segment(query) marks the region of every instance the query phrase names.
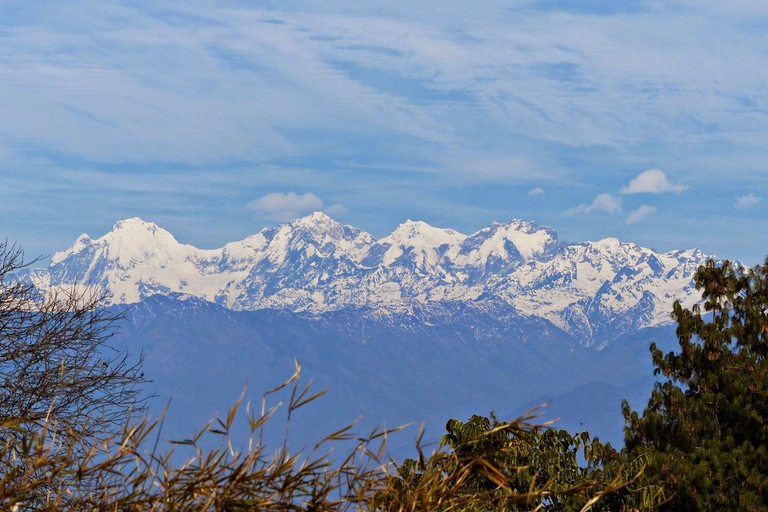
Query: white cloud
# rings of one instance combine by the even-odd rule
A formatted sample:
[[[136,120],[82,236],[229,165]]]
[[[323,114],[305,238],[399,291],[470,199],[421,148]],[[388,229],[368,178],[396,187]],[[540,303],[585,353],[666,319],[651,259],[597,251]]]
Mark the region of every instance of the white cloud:
[[[623,194],[652,193],[660,193],[671,192],[680,193],[688,187],[681,185],[674,185],[669,182],[664,172],[658,169],[651,169],[643,172],[630,181],[629,185],[624,187],[619,191]]]
[[[746,194],[748,195],[738,197],[735,204],[736,208],[741,209],[747,209],[752,207],[759,203],[762,199],[762,197],[755,196],[753,193]]]
[[[534,196],[536,195],[540,195],[545,193],[544,189],[538,187],[533,189],[528,192],[528,195]]]
[[[325,209],[325,213],[331,217],[343,216],[348,213],[348,209],[344,204],[338,203],[330,206]]]
[[[292,192],[290,193],[271,193],[249,203],[248,207],[267,219],[279,222],[284,222],[289,221],[314,211],[318,211],[322,208],[323,204],[320,198],[313,194],[307,193],[300,195]]]
[[[614,214],[622,211],[620,199],[607,193],[603,193],[595,197],[595,198],[591,204],[581,204],[564,212],[564,215],[571,215],[579,213],[590,213],[596,211]]]
[[[631,224],[638,223],[644,220],[648,217],[656,213],[656,207],[649,205],[643,205],[629,213],[625,221],[627,224]]]

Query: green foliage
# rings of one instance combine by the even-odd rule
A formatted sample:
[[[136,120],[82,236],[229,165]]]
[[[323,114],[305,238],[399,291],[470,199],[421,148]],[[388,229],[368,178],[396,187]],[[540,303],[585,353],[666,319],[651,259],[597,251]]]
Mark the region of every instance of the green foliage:
[[[524,418],[509,422],[499,422],[493,415],[489,418],[474,415],[466,423],[451,419],[446,426],[447,432],[440,443],[449,447],[450,451],[439,450],[426,460],[421,454],[419,461],[408,459],[398,467],[398,475],[389,478],[388,493],[379,493],[377,506],[382,510],[454,510],[512,511],[533,510],[566,511],[595,510],[650,510],[663,501],[662,489],[654,485],[642,485],[636,482],[645,465],[642,457],[627,462],[609,445],[604,445],[584,432],[573,436],[566,431],[532,425]],[[579,464],[580,451],[586,462],[585,467]]]
[[[626,454],[647,454],[649,467],[643,476],[644,481],[661,482],[675,494],[665,508],[678,511],[719,510],[764,510],[768,508],[768,357],[768,258],[765,263],[752,269],[737,268],[726,260],[721,267],[710,261],[699,269],[695,277],[696,288],[702,291],[703,303],[688,310],[676,302],[672,316],[676,320],[680,351],[665,354],[653,344],[651,348],[656,374],[667,378],[657,384],[641,417],[624,402]]]

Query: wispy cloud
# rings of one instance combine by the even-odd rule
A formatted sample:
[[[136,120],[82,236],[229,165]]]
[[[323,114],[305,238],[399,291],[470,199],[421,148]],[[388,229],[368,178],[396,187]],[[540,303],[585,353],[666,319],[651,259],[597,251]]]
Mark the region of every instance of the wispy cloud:
[[[523,136],[575,147],[598,146],[627,148],[642,140],[673,140],[690,128],[712,127],[720,139],[734,139],[747,132],[763,133],[759,115],[735,122],[733,113],[751,110],[744,100],[759,101],[764,81],[761,73],[738,73],[741,67],[758,70],[763,59],[750,35],[731,30],[728,48],[705,36],[713,26],[728,30],[703,10],[694,15],[670,8],[663,18],[639,8],[620,16],[604,16],[588,10],[525,8],[511,16],[498,17],[508,10],[493,2],[469,16],[458,8],[447,8],[438,16],[428,7],[417,8],[393,2],[385,8],[344,8],[333,2],[312,14],[297,9],[229,8],[195,0],[182,4],[158,0],[156,9],[121,6],[54,7],[43,22],[15,30],[0,60],[0,99],[6,131],[37,146],[105,162],[267,160],[287,155],[349,152],[361,133],[408,143],[416,160],[440,164],[461,158],[454,169],[471,169],[471,162],[489,152],[489,144]],[[729,55],[714,69],[693,65],[692,52],[702,56]],[[334,136],[318,145],[315,129]],[[649,33],[663,33],[665,38],[648,38]],[[610,105],[623,105],[620,114]]]
[[[627,216],[625,220],[625,224],[633,224],[641,222],[650,216],[656,213],[657,209],[653,206],[649,205],[641,205],[640,207],[630,212]]]
[[[629,184],[621,189],[621,194],[655,193],[654,194],[669,192],[679,193],[688,188],[682,185],[674,185],[669,182],[664,172],[658,169],[651,169],[643,172],[629,182]]]
[[[538,187],[533,189],[528,192],[528,195],[534,196],[541,195],[545,193],[544,189]]]
[[[291,192],[289,193],[271,193],[264,196],[249,203],[248,207],[256,212],[261,216],[271,221],[284,222],[294,219],[308,213],[321,210],[323,205],[322,200],[314,194],[306,193],[301,195]]]
[[[340,203],[337,203],[325,208],[324,212],[330,216],[336,218],[334,217],[339,217],[345,215],[349,212],[348,208],[344,205]]]
[[[586,214],[594,212],[601,212],[613,214],[621,213],[622,209],[620,199],[608,193],[604,193],[595,197],[595,198],[591,204],[581,204],[564,212],[564,215],[568,216],[581,213]]]
[[[742,196],[738,197],[734,206],[739,209],[748,209],[753,207],[759,203],[762,199],[762,197],[756,196],[750,192],[749,194]]]
[[[316,195],[311,193],[297,194],[293,192],[287,193],[270,193],[250,202],[247,207],[255,212],[263,219],[276,222],[286,222],[316,211],[323,211],[331,217],[339,217],[348,213],[348,209],[344,204],[338,203],[325,207],[323,201]]]

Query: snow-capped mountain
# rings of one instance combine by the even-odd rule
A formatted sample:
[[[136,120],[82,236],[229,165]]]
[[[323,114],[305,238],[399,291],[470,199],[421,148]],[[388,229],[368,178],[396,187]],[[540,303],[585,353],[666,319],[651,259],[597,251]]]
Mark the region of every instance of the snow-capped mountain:
[[[499,317],[543,319],[588,344],[603,343],[615,334],[668,323],[672,300],[691,305],[699,298],[692,284],[693,273],[708,257],[697,250],[660,253],[611,238],[595,242],[559,244],[555,230],[517,219],[505,224],[494,223],[469,236],[409,220],[378,241],[362,230],[341,224],[320,212],[209,251],[179,243],[168,231],[137,218],[119,221],[108,234],[95,240],[83,234],[68,250],[54,254],[49,269],[33,273],[39,287],[75,283],[103,286],[113,304],[135,303],[155,294],[188,294],[234,310],[278,309],[318,316],[353,309],[378,318],[389,315],[420,315],[426,323],[430,317],[445,318],[461,303],[464,316],[469,309]]]

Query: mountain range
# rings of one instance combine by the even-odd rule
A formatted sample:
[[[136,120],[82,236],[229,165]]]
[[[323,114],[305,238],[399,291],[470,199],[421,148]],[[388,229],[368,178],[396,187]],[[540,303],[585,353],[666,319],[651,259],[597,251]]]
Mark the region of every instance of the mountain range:
[[[156,294],[193,296],[234,311],[280,310],[320,320],[351,312],[375,322],[419,322],[425,325],[475,325],[477,340],[497,338],[514,322],[534,322],[542,329],[559,330],[580,346],[602,347],[626,334],[670,324],[671,304],[675,299],[690,307],[699,298],[691,281],[695,270],[710,257],[697,250],[660,253],[612,238],[594,242],[560,243],[554,229],[516,219],[505,224],[494,223],[470,235],[409,220],[397,227],[391,234],[378,240],[364,231],[339,223],[322,213],[315,213],[216,249],[200,249],[178,242],[168,231],[137,218],[118,221],[110,232],[96,240],[83,233],[69,249],[54,254],[49,268],[31,273],[39,288],[77,283],[102,286],[112,304],[136,304]]]

